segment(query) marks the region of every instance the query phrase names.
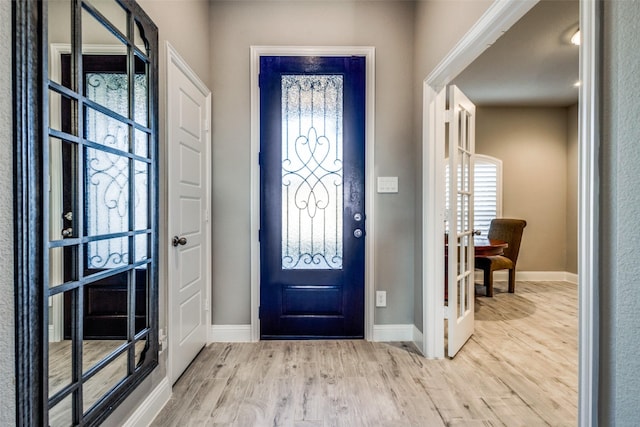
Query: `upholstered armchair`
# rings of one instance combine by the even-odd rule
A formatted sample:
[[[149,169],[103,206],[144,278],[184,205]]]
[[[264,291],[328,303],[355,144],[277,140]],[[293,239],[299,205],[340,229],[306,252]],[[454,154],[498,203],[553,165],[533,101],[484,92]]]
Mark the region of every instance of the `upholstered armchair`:
[[[503,255],[485,256],[481,256],[475,257],[475,268],[483,270],[484,282],[486,289],[486,296],[493,297],[493,272],[497,270],[502,270],[507,269],[509,272],[508,290],[511,294],[515,292],[515,279],[516,265],[520,247],[523,231],[527,224],[525,220],[517,219],[496,218],[491,222],[488,234],[489,239],[496,239],[508,242],[508,247],[504,249]]]

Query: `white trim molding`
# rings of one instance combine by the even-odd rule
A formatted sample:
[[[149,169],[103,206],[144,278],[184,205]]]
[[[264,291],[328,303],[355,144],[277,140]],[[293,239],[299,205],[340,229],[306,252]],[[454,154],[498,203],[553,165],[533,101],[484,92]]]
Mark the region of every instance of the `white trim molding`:
[[[600,44],[601,32],[601,14],[602,2],[595,0],[580,0],[580,26],[582,41],[580,47],[579,71],[581,83],[579,97],[579,179],[578,204],[579,208],[578,251],[579,301],[579,331],[578,410],[578,425],[582,427],[597,425],[598,421],[599,331],[599,267],[598,257],[599,251],[599,172],[600,124],[599,96],[601,84],[599,71],[601,58]]]
[[[414,341],[414,330],[415,326],[412,324],[382,324],[382,325],[373,325],[373,336],[371,341],[378,342],[387,342]]]
[[[422,349],[424,344],[423,341],[424,340],[423,333],[414,325],[412,325],[413,333],[412,341],[417,348],[421,350]]]
[[[559,281],[566,282],[578,285],[578,276],[577,274],[564,271],[516,271],[516,281],[535,281],[539,282],[552,281]],[[500,270],[493,273],[494,280],[501,281],[508,281],[508,270]],[[482,281],[482,272],[476,270],[476,281]]]
[[[423,338],[422,332],[413,324],[393,324],[391,325],[373,325],[373,332],[371,341],[376,342],[412,341],[420,349]],[[251,325],[213,325],[209,328],[208,343],[233,342],[252,342],[252,329]]]
[[[209,328],[208,339],[208,343],[221,342],[252,342],[252,327],[249,323],[248,325],[213,325]]]
[[[374,308],[375,236],[374,200],[375,196],[374,152],[375,146],[375,47],[365,46],[250,46],[251,62],[251,170],[250,174],[251,186],[250,196],[251,224],[251,249],[250,253],[251,273],[251,341],[260,341],[260,321],[258,316],[260,300],[260,256],[259,235],[260,213],[260,170],[258,160],[260,145],[260,136],[259,61],[261,56],[364,56],[366,60],[366,86],[365,173],[365,202],[366,224],[365,268],[365,294],[364,298],[365,338],[370,340],[373,336]]]
[[[136,409],[132,415],[121,425],[124,427],[133,427],[146,426],[150,425],[170,399],[172,395],[172,389],[168,377],[164,377],[158,385]]]
[[[435,285],[445,283],[443,263],[444,257],[444,246],[441,239],[433,238],[433,236],[444,236],[445,230],[445,190],[444,167],[442,160],[445,156],[444,151],[444,145],[435,143],[443,138],[445,130],[443,113],[446,107],[446,97],[434,87],[424,81],[423,86],[423,155],[422,168],[423,214],[423,232],[422,236],[423,254],[422,264],[423,276],[423,346],[422,351],[424,356],[428,358],[444,358],[444,304],[437,301],[444,302],[444,290],[442,285]]]
[[[495,0],[487,10],[474,25],[453,48],[448,54],[434,69],[424,81],[437,90],[445,86],[466,68],[505,32],[539,2],[539,0]]]

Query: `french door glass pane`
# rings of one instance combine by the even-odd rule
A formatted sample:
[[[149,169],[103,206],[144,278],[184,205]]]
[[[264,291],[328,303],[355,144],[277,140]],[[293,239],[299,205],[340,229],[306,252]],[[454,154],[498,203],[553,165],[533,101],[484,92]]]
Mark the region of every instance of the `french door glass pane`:
[[[343,240],[343,75],[283,75],[281,80],[282,90],[282,269],[342,269]]]

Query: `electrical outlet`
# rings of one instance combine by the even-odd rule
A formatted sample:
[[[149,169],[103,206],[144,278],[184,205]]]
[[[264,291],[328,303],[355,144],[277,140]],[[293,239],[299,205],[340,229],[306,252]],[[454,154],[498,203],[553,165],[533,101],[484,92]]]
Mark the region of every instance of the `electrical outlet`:
[[[376,307],[386,307],[386,291],[376,291]]]

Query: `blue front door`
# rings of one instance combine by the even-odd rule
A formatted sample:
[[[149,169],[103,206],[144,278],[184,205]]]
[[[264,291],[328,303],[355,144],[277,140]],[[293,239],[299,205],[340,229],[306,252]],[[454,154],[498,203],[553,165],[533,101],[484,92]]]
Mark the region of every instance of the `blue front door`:
[[[364,210],[365,122],[365,57],[260,57],[261,183],[261,225],[260,236],[261,258],[260,310],[261,338],[266,339],[301,338],[362,338],[364,334],[364,288],[365,214]]]

